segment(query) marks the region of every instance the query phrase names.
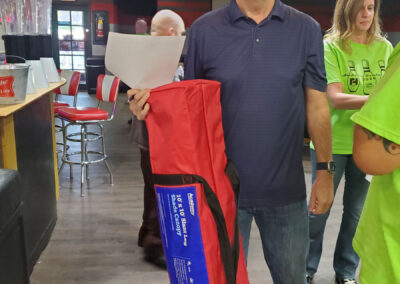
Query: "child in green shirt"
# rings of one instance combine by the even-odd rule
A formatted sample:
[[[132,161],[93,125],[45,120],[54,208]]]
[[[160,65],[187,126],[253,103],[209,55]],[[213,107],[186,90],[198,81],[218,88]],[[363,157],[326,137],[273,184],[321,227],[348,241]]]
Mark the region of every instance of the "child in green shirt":
[[[351,117],[356,124],[354,135],[354,148],[353,153],[356,163],[363,171],[374,175],[356,233],[353,244],[362,261],[360,280],[362,284],[389,284],[400,283],[400,144],[400,44],[398,44],[390,59],[386,74],[382,79],[366,104],[359,112]]]

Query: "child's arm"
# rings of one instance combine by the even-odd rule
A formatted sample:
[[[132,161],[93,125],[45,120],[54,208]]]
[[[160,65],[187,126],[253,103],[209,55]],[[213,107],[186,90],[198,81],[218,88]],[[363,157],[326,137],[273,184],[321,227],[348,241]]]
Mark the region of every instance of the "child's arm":
[[[374,175],[382,175],[390,173],[400,167],[400,145],[394,143],[356,124],[355,126],[354,135],[353,156],[356,163],[363,172]]]

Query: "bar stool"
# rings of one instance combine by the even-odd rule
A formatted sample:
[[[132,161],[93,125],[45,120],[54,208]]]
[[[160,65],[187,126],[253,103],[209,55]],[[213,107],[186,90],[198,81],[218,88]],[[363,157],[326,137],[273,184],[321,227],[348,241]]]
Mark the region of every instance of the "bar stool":
[[[100,74],[97,79],[97,83],[96,96],[98,100],[97,108],[93,107],[61,107],[58,111],[58,117],[68,123],[63,128],[64,152],[63,150],[62,163],[59,172],[62,170],[65,163],[72,165],[81,165],[81,196],[84,197],[83,190],[84,178],[86,172],[86,179],[88,179],[88,166],[93,163],[104,162],[110,176],[110,184],[113,185],[113,176],[110,168],[107,162],[107,156],[105,152],[104,135],[103,123],[113,119],[115,112],[116,105],[120,80],[115,76]],[[68,152],[67,147],[67,141],[78,142],[81,144],[81,150],[74,152]],[[88,150],[88,142],[101,141],[102,147],[102,152],[98,151]],[[113,103],[112,111],[109,113],[99,107],[102,102],[107,103]],[[88,132],[87,125],[95,125],[99,127],[101,133]],[[76,125],[80,127],[80,132],[67,134],[68,128]],[[70,156],[80,155],[80,161],[73,161]],[[95,158],[88,159],[94,155]]]
[[[66,79],[66,84],[54,90],[55,96],[55,100],[53,103],[54,113],[56,114],[58,113],[58,109],[62,107],[68,107],[71,105],[70,104],[62,101],[58,101],[58,97],[59,95],[68,96],[73,96],[74,98],[73,106],[76,107],[79,84],[81,76],[81,73],[77,71],[65,70],[61,70],[60,75],[62,77]]]
[[[58,118],[58,110],[62,107],[69,107],[70,105],[69,103],[58,100],[59,96],[74,96],[73,106],[76,107],[78,90],[81,76],[81,73],[77,71],[67,70],[59,70],[60,76],[64,78],[67,82],[63,86],[54,90],[55,95],[55,99],[53,102],[53,107],[55,118]],[[55,124],[55,133],[61,132],[64,125],[64,121],[62,120],[61,125]],[[56,145],[63,146],[63,143],[57,141]],[[57,150],[58,155],[62,150]],[[72,178],[72,173],[71,176]]]

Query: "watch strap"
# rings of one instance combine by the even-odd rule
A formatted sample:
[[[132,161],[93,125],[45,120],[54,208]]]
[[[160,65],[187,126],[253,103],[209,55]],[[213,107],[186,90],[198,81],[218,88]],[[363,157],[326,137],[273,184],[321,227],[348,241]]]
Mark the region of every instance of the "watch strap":
[[[317,162],[316,167],[317,170],[328,170],[329,166],[329,162]]]
[[[336,166],[335,162],[332,160],[328,162],[317,162],[316,165],[316,170],[326,170],[331,173],[335,172]]]

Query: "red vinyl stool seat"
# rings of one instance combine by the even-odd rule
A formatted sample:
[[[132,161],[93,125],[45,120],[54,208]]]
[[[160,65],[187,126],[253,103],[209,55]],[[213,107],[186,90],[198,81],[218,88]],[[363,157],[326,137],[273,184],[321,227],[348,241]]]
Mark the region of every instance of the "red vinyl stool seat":
[[[53,103],[53,107],[70,106],[69,104],[65,102],[55,101]]]
[[[59,172],[63,169],[65,163],[72,165],[81,165],[81,196],[84,196],[83,192],[84,176],[88,179],[88,166],[93,163],[104,162],[110,176],[110,184],[113,185],[113,176],[110,168],[107,162],[107,156],[105,152],[104,135],[104,130],[103,123],[112,120],[114,116],[120,80],[114,76],[102,74],[98,76],[97,83],[96,96],[98,100],[98,107],[60,107],[58,110],[58,117],[67,123],[63,128],[63,142],[64,146],[63,155],[61,159],[62,163]],[[102,151],[88,150],[88,142],[100,141],[102,145]],[[75,152],[68,151],[67,141],[80,143],[81,149]],[[113,103],[112,113],[110,113],[100,108],[100,102]],[[70,126],[80,126],[80,132],[71,133],[67,133]],[[101,132],[88,132],[88,125],[98,126]],[[76,155],[80,156],[80,160],[70,158]]]
[[[90,107],[61,107],[58,112],[58,114],[62,116],[62,117],[72,121],[79,121],[100,120],[107,120],[108,118],[108,112],[105,111],[101,109]]]
[[[55,101],[54,100],[53,105],[54,114],[58,114],[58,110],[62,107],[69,107],[70,105],[68,103],[64,102]]]

